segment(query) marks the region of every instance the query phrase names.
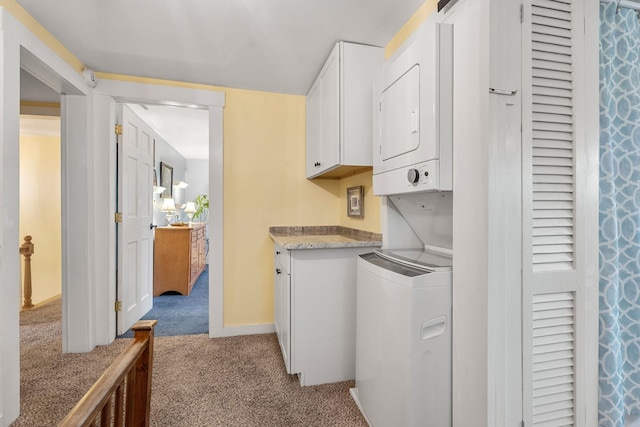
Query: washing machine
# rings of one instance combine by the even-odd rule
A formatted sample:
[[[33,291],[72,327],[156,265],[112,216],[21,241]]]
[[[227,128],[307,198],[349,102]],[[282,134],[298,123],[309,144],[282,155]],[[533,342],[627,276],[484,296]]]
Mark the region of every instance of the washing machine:
[[[445,253],[415,249],[400,250],[380,250],[359,256],[357,264],[356,359],[356,382],[351,394],[370,426],[377,427],[451,427],[451,324],[452,302],[452,259]]]

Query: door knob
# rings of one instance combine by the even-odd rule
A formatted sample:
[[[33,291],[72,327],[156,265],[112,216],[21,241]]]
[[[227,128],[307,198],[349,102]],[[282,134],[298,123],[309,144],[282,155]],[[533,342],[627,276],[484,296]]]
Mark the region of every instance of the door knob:
[[[158,226],[151,223],[150,225],[150,229],[153,230],[153,229],[158,227]]]
[[[282,271],[280,269],[276,268],[276,274],[279,274],[277,275],[281,274]]]

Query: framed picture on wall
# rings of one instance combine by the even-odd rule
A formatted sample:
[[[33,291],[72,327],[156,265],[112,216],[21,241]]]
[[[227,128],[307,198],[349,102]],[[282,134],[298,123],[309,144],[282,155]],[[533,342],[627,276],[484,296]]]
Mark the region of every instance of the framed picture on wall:
[[[172,198],[173,169],[172,167],[163,162],[160,162],[160,186],[166,188],[161,194],[162,198]]]
[[[347,215],[351,217],[364,218],[364,206],[363,202],[364,196],[364,186],[356,186],[347,188]]]

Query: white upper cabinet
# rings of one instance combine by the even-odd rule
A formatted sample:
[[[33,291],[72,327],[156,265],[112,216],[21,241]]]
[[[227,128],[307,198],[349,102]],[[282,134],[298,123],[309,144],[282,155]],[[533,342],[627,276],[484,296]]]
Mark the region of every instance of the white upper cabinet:
[[[307,141],[306,170],[307,178],[338,178],[358,169],[372,165],[372,111],[373,107],[372,84],[384,60],[384,52],[382,48],[338,41],[307,95]]]

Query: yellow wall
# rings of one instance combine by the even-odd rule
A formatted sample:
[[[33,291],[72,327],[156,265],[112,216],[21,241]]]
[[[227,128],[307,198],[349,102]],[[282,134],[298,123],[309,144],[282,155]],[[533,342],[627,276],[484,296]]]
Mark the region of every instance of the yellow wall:
[[[61,202],[60,137],[20,135],[20,242],[16,243],[16,248],[23,243],[24,235],[31,235],[35,245],[31,263],[33,288],[32,300],[34,304],[45,301],[61,293]],[[23,270],[25,259],[21,256]]]
[[[379,233],[380,231],[380,197],[373,196],[372,177],[373,172],[371,170],[356,175],[344,178],[339,181],[339,206],[341,216],[339,225],[362,230]],[[347,216],[347,200],[346,196],[348,187],[360,186],[361,184],[364,188],[364,218],[355,218]]]
[[[273,243],[268,234],[268,227],[280,225],[334,225],[340,222],[339,182],[335,180],[306,180],[305,175],[305,97],[243,90],[227,89],[224,113],[224,298],[224,322],[226,326],[269,323],[273,321]]]

